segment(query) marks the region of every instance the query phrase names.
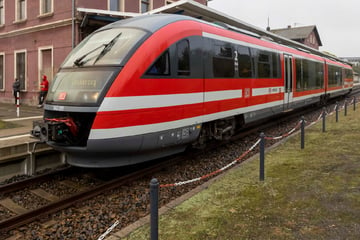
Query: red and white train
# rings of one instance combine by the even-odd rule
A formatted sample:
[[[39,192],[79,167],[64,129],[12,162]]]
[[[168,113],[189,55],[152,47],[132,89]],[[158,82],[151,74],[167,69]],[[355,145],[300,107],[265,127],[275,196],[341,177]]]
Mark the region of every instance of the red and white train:
[[[352,90],[353,83],[351,66],[339,60],[326,57],[266,40],[251,34],[247,34],[189,17],[178,15],[149,15],[116,22],[99,29],[79,44],[64,61],[50,88],[45,105],[44,119],[32,132],[54,148],[66,153],[68,164],[84,167],[111,167],[133,164],[184,151],[189,145],[200,146],[210,139],[227,139],[238,129],[250,122],[348,93]]]

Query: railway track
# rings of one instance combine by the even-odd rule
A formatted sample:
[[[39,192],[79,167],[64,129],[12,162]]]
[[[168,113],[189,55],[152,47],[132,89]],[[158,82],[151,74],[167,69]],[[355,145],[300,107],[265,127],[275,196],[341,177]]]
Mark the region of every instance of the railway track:
[[[138,170],[125,170],[131,172],[117,177],[111,177],[104,179],[99,179],[98,176],[89,176],[89,173],[78,173],[79,169],[75,168],[66,169],[59,172],[34,178],[24,181],[2,186],[0,188],[0,208],[6,209],[11,213],[4,218],[0,219],[0,234],[7,234],[11,230],[32,222],[51,218],[50,215],[103,194],[115,189],[119,189],[125,186],[133,183],[138,184],[139,179],[144,179],[141,184],[141,190],[136,190],[137,194],[136,198],[141,200],[142,207],[136,206],[139,209],[147,209],[148,182],[154,175],[163,182],[168,182],[191,178],[190,173],[201,174],[199,169],[209,172],[220,167],[223,162],[216,163],[212,160],[204,160],[203,167],[195,165],[204,154],[211,155],[209,150],[196,152],[200,157],[184,155],[168,159],[166,161]],[[44,204],[33,208],[27,209],[23,207],[16,207],[17,203],[13,201],[20,198],[15,196],[19,192],[28,192],[28,194],[43,199]],[[74,190],[71,194],[64,194],[63,197],[58,194],[54,194],[41,187],[42,183],[53,181],[58,178],[57,183],[58,184]],[[181,189],[177,189],[177,193],[173,194],[171,189],[163,189],[161,204],[165,204],[169,201],[185,193],[196,186],[201,183],[195,183]],[[247,131],[242,131],[236,139],[244,138],[249,135],[253,134],[249,141],[242,139],[243,142],[251,142],[253,138],[258,138],[258,132],[280,123],[267,123]],[[84,179],[90,179],[91,184],[87,181],[72,181],[71,177],[63,178],[54,176],[59,175],[63,175],[74,176],[84,174]],[[304,112],[298,112],[291,116],[287,116],[287,118],[292,118],[297,122],[299,116],[307,113],[305,109]],[[179,170],[181,164],[190,166],[190,170]],[[215,149],[217,144],[208,147],[207,149]],[[241,152],[248,147],[244,146],[237,151]],[[126,215],[136,208],[131,208],[132,210],[127,209]],[[315,119],[319,113],[314,113]],[[140,215],[148,214],[146,211]],[[282,123],[286,119],[280,119]],[[130,222],[134,220],[129,217]],[[128,195],[125,193],[120,196]],[[192,160],[184,160],[187,158]],[[171,177],[170,175],[176,175]]]
[[[159,163],[143,169],[134,171],[130,173],[104,180],[100,180],[93,176],[89,176],[87,171],[81,174],[78,173],[79,169],[73,168],[69,168],[32,178],[11,184],[5,185],[0,187],[1,196],[0,194],[0,206],[7,209],[12,212],[9,217],[0,220],[0,228],[2,232],[6,232],[10,230],[33,221],[42,219],[53,213],[69,207],[86,200],[107,192],[113,189],[118,188],[128,183],[160,170],[165,167],[170,165],[179,160],[180,159],[175,157],[165,162]],[[82,179],[88,179],[81,183],[68,179],[68,178],[56,180],[56,184],[61,185],[74,190],[72,194],[67,194],[63,197],[55,195],[40,187],[33,187],[52,180],[56,175],[64,175],[71,176],[75,174],[80,175]],[[17,192],[24,192],[24,191],[44,200],[45,204],[32,209],[27,209],[21,206],[12,199],[17,198],[16,196]],[[88,186],[89,180],[92,181],[92,186]],[[32,205],[28,203],[27,205]]]

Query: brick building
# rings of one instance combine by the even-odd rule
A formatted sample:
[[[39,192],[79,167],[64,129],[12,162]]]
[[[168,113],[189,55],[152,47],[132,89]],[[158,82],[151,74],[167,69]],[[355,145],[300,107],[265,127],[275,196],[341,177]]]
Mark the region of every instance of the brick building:
[[[269,30],[273,33],[281,36],[298,42],[308,46],[317,50],[319,50],[319,47],[322,46],[322,45],[318,31],[316,27],[317,26],[312,25],[312,26],[297,27],[293,27],[289,26],[287,28],[279,29],[275,29]]]
[[[12,87],[15,78],[19,78],[21,85],[21,92],[20,94],[21,102],[32,105],[36,105],[39,89],[40,79],[43,74],[47,75],[48,79],[51,81],[65,58],[69,53],[83,38],[96,29],[104,25],[117,20],[133,16],[176,2],[176,0],[73,0],[60,1],[56,0],[0,0],[0,102],[13,102]],[[196,2],[207,5],[207,0],[197,0]]]

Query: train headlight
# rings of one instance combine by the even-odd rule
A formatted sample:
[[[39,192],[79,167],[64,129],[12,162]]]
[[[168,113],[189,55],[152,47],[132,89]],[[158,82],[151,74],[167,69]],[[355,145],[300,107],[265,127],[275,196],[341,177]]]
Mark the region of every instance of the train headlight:
[[[77,102],[90,103],[96,103],[98,101],[99,93],[100,92],[79,92],[77,98]]]

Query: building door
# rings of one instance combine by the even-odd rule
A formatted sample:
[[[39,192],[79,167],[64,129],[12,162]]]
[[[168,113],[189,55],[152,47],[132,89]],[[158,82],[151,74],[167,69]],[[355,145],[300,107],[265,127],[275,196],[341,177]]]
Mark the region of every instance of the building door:
[[[285,74],[284,79],[284,111],[289,110],[291,107],[291,103],[293,100],[293,57],[290,55],[284,55]]]

